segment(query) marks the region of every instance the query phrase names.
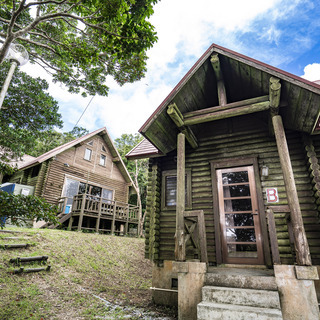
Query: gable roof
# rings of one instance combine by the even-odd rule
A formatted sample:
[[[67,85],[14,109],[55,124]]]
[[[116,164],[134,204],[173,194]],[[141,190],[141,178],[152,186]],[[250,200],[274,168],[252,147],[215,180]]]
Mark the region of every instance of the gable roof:
[[[148,158],[157,157],[163,155],[158,149],[151,144],[148,140],[144,138],[144,139],[130,151],[125,155],[127,159],[135,159]]]
[[[204,109],[215,106],[219,106],[217,90],[217,80],[210,61],[212,54],[218,54],[228,99],[228,103],[269,95],[269,81],[272,76],[280,79],[281,87],[281,102],[287,106],[280,110],[286,128],[309,133],[313,133],[317,130],[317,126],[320,110],[320,85],[243,55],[217,45],[213,43],[154,112],[138,131],[164,154],[176,149],[176,138],[178,129],[166,112],[169,104],[175,103],[182,114]],[[194,125],[191,130],[196,134],[200,126]]]
[[[120,155],[108,133],[107,128],[103,127],[76,139],[73,140],[55,148],[23,164],[19,169],[23,170],[41,163],[81,143],[95,136],[95,135],[99,135],[103,138],[107,145],[112,156],[124,178],[125,178],[126,182],[130,183],[134,185],[132,180],[122,160]]]

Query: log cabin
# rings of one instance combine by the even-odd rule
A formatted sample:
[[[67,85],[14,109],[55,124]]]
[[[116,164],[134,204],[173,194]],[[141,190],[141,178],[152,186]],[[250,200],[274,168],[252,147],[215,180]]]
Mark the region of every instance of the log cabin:
[[[102,128],[60,146],[22,164],[17,172],[10,178],[9,182],[32,186],[34,187],[34,195],[42,197],[49,203],[58,206],[60,221],[62,225],[71,229],[104,232],[123,235],[129,231],[129,226],[137,231],[139,216],[138,206],[128,204],[129,194],[135,191],[133,182],[122,160],[109,135],[106,128]],[[43,222],[39,222],[35,227],[45,226]]]
[[[214,44],[206,51],[144,124],[139,131],[146,139],[127,154],[128,159],[149,158],[149,178],[147,196],[146,235],[145,256],[153,262],[153,297],[155,302],[164,305],[177,305],[180,319],[319,319],[317,293],[319,296],[318,269],[320,262],[320,169],[319,165],[320,147],[320,85]]]

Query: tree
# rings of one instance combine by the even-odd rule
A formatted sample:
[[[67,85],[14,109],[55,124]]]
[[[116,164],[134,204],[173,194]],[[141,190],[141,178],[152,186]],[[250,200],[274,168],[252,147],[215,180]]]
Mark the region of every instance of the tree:
[[[13,224],[17,226],[21,226],[25,224],[34,220],[38,221],[43,220],[55,224],[59,223],[59,219],[58,219],[56,214],[57,210],[56,206],[53,206],[47,203],[44,199],[34,196],[14,195],[0,190],[0,228],[3,228],[5,223],[6,219],[10,219],[11,224]]]
[[[54,81],[62,82],[68,87],[70,92],[78,93],[82,89],[82,95],[93,94],[107,95],[108,89],[105,83],[106,78],[109,74],[121,85],[127,82],[133,82],[142,78],[146,70],[146,51],[154,44],[157,39],[154,28],[147,19],[153,14],[153,6],[158,0],[19,0],[0,0],[0,40],[2,44],[0,51],[0,63],[3,61],[12,43],[19,43],[25,46],[29,54],[31,62],[41,66],[52,75]]]
[[[148,161],[145,159],[141,159],[133,161],[128,161],[128,159],[124,156],[144,138],[139,134],[131,135],[133,134],[122,134],[120,138],[115,139],[115,143],[116,147],[120,154],[133,180],[136,191],[137,192],[135,202],[139,206],[140,226],[139,225],[140,234],[138,235],[142,236],[143,228],[145,217],[146,198],[148,171]]]
[[[55,127],[61,127],[62,123],[61,116],[58,112],[58,104],[46,91],[48,88],[48,82],[39,78],[35,79],[23,72],[17,70],[15,75],[12,80],[2,107],[0,111],[0,144],[1,148],[0,153],[0,173],[9,174],[7,164],[12,159],[17,159],[34,148],[36,139],[41,138],[45,131],[51,130]],[[4,81],[9,67],[9,63],[2,63],[0,70],[0,83]]]
[[[41,138],[37,139],[32,150],[28,151],[28,154],[32,156],[37,157],[44,153],[45,153],[57,147],[89,133],[89,132],[86,128],[76,126],[69,132],[59,132],[55,130],[49,130],[42,133]]]

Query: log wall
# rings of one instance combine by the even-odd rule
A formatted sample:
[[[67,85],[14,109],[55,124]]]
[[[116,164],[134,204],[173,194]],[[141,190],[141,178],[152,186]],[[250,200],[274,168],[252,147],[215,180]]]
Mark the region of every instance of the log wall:
[[[224,159],[254,156],[258,156],[259,169],[264,165],[269,166],[269,177],[260,177],[265,207],[272,205],[266,202],[265,188],[276,187],[279,193],[279,202],[274,205],[288,205],[287,199],[275,138],[269,134],[268,124],[260,123],[256,117],[244,117],[235,119],[212,123],[210,134],[207,127],[205,135],[199,139],[199,147],[195,150],[188,149],[186,153],[186,168],[192,170],[192,210],[204,210],[205,216],[209,263],[216,263],[215,248],[213,202],[210,161],[220,161]],[[319,252],[320,244],[320,227],[313,189],[306,159],[306,153],[300,133],[287,131],[287,137],[297,189],[307,236],[309,243],[313,264],[320,264]],[[160,235],[159,260],[174,260],[175,210],[162,210],[160,214]],[[285,264],[292,264],[294,260],[293,249],[290,243],[285,213],[275,213],[278,240],[281,262]],[[162,171],[176,169],[175,152],[159,159]],[[319,152],[320,154],[320,139],[318,139]]]

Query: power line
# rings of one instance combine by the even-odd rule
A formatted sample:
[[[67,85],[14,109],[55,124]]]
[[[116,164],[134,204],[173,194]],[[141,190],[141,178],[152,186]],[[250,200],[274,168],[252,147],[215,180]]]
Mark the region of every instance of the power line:
[[[86,107],[78,120],[75,125],[74,128],[77,127],[78,124],[84,114],[92,101],[94,97],[93,95]]]

